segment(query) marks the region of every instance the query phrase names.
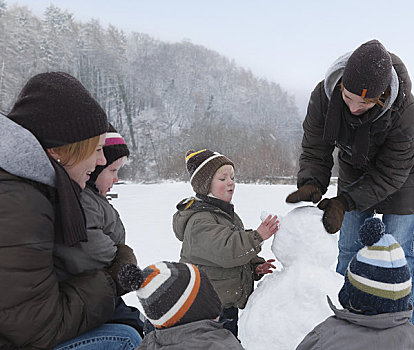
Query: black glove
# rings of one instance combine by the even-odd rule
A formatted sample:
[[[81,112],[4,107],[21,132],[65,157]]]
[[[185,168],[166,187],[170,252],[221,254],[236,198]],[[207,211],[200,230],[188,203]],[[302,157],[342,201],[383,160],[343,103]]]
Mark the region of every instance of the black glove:
[[[327,232],[332,234],[336,232],[341,228],[345,212],[349,210],[349,205],[346,199],[342,194],[338,196],[330,199],[325,199],[321,201],[318,205],[318,209],[324,210],[322,221],[325,228]]]
[[[287,196],[285,201],[288,203],[296,203],[302,201],[311,201],[314,203],[316,203],[320,201],[322,197],[322,194],[320,190],[316,185],[312,183],[308,183],[300,187],[296,191],[292,193]]]
[[[128,293],[121,285],[118,278],[118,274],[122,266],[129,263],[137,265],[137,261],[132,249],[128,246],[124,244],[117,244],[117,252],[114,260],[112,265],[107,269],[107,271],[115,282],[117,289],[117,294],[118,296]]]

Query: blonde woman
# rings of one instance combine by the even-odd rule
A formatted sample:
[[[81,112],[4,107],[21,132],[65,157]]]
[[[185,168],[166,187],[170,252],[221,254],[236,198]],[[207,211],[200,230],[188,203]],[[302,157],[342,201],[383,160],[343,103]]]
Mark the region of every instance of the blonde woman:
[[[132,349],[140,343],[141,337],[133,328],[125,325],[106,324],[114,310],[114,301],[117,294],[117,270],[120,263],[136,261],[131,249],[126,249],[118,253],[110,268],[91,271],[59,281],[56,274],[53,252],[57,242],[72,247],[87,239],[85,220],[79,197],[95,167],[107,163],[102,151],[108,126],[106,114],[79,81],[68,74],[60,72],[51,72],[37,75],[31,78],[22,89],[8,117],[0,116],[2,146],[0,156],[0,216],[1,220],[0,261],[0,347],[11,348],[64,349],[68,348],[97,349]]]

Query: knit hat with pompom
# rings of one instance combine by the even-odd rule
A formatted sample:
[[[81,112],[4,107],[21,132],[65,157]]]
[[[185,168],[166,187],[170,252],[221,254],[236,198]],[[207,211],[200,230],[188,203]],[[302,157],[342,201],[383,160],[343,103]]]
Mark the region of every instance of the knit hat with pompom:
[[[149,266],[142,270],[132,264],[126,264],[120,270],[118,277],[121,284],[125,290],[130,291],[135,290],[146,315],[150,322],[157,328],[166,328],[184,324],[205,319],[214,319],[220,315],[222,306],[221,302],[218,296],[205,273],[194,265],[185,263],[166,262],[164,261]]]
[[[233,162],[225,156],[219,153],[206,149],[198,151],[190,150],[186,152],[186,162],[187,170],[190,176],[190,182],[195,192],[204,195],[209,195],[212,180],[217,170],[224,165],[230,165],[234,168]]]
[[[345,282],[338,296],[342,306],[352,312],[370,315],[403,311],[409,310],[409,301],[412,285],[411,274],[402,248],[392,235],[385,233],[385,227],[381,220],[377,218],[368,218],[361,227],[359,232],[360,240],[365,246],[354,256],[349,264],[345,277]]]

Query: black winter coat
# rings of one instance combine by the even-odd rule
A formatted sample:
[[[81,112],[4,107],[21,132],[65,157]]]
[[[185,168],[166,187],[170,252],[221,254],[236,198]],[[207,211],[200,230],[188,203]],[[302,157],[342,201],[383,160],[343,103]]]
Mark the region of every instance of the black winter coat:
[[[338,156],[339,170],[338,193],[345,193],[350,203],[350,209],[361,211],[369,210],[387,214],[414,214],[414,99],[411,93],[411,82],[406,68],[400,59],[395,55],[391,54],[394,69],[398,77],[398,93],[391,107],[378,119],[371,123],[367,166],[363,170],[353,167],[349,150],[352,145],[340,140],[336,140],[336,145],[339,149]],[[302,142],[302,153],[300,157],[300,169],[298,173],[298,187],[308,182],[314,182],[318,184],[324,194],[329,184],[333,162],[333,152],[335,146],[327,143],[323,140],[323,135],[329,100],[326,93],[327,78],[318,84],[311,95],[305,120],[303,124],[304,134]],[[353,130],[349,126],[347,132],[353,140]]]

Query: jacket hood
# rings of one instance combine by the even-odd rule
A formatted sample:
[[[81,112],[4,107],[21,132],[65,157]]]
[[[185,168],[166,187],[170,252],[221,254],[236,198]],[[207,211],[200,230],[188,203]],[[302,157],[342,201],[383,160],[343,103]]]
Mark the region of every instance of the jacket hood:
[[[328,69],[325,75],[324,88],[326,96],[327,96],[329,100],[335,87],[339,81],[342,77],[345,67],[352,52],[348,52],[337,59]],[[385,102],[386,107],[382,109],[381,113],[379,114],[378,118],[382,116],[393,104],[396,100],[398,95],[400,86],[397,72],[394,66],[396,57],[405,68],[401,61],[397,56],[391,54],[392,59],[393,63],[392,72],[392,76],[390,86],[390,95]]]
[[[54,187],[55,187],[55,171],[46,153],[34,135],[24,128],[5,116],[0,114],[0,136],[2,140],[2,146],[0,152],[0,168],[13,175],[31,180]]]
[[[333,304],[329,297],[327,297],[328,303],[337,318],[341,319],[354,324],[371,328],[376,329],[386,329],[394,327],[410,322],[413,313],[412,306],[410,310],[393,313],[378,314],[370,316],[358,314],[353,313],[348,310],[344,309],[337,309]]]
[[[193,214],[198,211],[196,205],[192,205],[196,202],[201,202],[199,198],[193,197],[188,198],[184,199],[178,203],[176,207],[178,211],[174,214],[173,221],[173,230],[176,236],[180,241],[184,241],[184,232],[188,221]]]

